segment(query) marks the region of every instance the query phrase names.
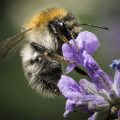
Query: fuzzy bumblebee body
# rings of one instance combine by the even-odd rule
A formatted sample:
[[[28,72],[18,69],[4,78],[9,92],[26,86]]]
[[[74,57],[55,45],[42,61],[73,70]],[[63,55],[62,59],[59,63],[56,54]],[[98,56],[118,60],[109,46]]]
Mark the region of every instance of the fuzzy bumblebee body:
[[[58,20],[64,21],[65,23],[68,27],[73,35],[75,35],[79,32],[77,31],[75,31],[75,26],[76,28],[78,24],[76,20],[72,15],[62,8],[52,8],[41,12],[35,16],[29,21],[24,25],[25,30],[26,29],[32,28],[36,28],[31,31],[30,31],[28,35],[27,34],[28,39],[28,43],[26,44],[25,45],[21,52],[23,66],[25,73],[25,75],[28,80],[30,85],[39,92],[43,94],[48,96],[52,96],[55,94],[59,94],[59,91],[57,87],[58,80],[60,79],[62,72],[61,63],[58,61],[51,58],[47,56],[46,59],[42,52],[39,53],[32,48],[30,43],[33,42],[34,42],[50,50],[52,50],[56,53],[60,54],[61,56],[61,48],[63,41],[60,37],[61,36],[56,29],[57,28],[52,28],[50,27],[50,23],[51,23]],[[37,59],[39,56],[39,60],[36,61],[36,57]]]
[[[23,32],[22,33],[12,37],[9,41],[9,38],[6,42],[3,42],[0,46],[1,46],[0,51],[5,51],[0,53],[2,57],[2,55],[10,53],[11,47],[8,49],[4,49],[7,43],[7,46],[13,45],[13,49],[18,43],[18,46],[21,42],[25,44],[23,45],[22,43],[21,55],[22,59],[22,63],[25,74],[26,77],[29,82],[29,84],[32,88],[37,90],[40,93],[44,95],[51,96],[55,94],[60,94],[58,87],[57,89],[57,84],[60,78],[62,73],[61,62],[56,59],[54,59],[54,54],[62,55],[61,50],[61,49],[63,42],[64,37],[68,40],[72,39],[72,37],[76,37],[76,35],[80,32],[80,28],[76,19],[69,12],[62,8],[51,8],[47,10],[44,10],[38,14],[33,17],[32,19],[25,23]],[[22,39],[25,38],[25,40]]]

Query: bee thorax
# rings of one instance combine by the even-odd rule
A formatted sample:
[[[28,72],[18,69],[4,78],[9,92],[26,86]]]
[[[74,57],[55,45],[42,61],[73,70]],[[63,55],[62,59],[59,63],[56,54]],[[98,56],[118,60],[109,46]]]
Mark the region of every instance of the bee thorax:
[[[56,50],[58,46],[57,39],[52,35],[54,34],[51,34],[47,27],[43,26],[39,26],[41,27],[37,28],[31,32],[28,36],[28,41],[30,41],[30,43],[33,42],[37,43],[43,46],[48,49]]]

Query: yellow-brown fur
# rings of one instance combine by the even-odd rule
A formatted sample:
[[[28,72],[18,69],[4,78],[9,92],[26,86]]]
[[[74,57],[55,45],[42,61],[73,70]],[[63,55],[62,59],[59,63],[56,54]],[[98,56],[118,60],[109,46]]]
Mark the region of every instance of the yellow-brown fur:
[[[50,21],[54,20],[56,18],[62,18],[67,15],[67,11],[65,9],[61,8],[51,8],[47,10],[45,10],[43,11],[34,16],[33,17],[30,21],[26,22],[26,25],[25,23],[24,28],[28,29],[33,28],[37,26],[39,26],[45,24],[46,24]]]

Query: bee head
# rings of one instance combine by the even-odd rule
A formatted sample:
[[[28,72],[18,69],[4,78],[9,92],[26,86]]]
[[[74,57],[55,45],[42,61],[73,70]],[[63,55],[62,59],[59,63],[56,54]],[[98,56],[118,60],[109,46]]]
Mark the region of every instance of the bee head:
[[[52,32],[54,34],[61,34],[65,36],[68,40],[72,39],[72,36],[76,36],[78,32],[80,32],[80,30],[79,29],[76,30],[79,30],[79,31],[76,31],[75,27],[76,28],[78,27],[78,22],[74,16],[69,12],[63,8],[50,8],[46,10],[44,10],[38,14],[36,15],[31,19],[27,22],[25,23],[24,28],[26,29],[39,27],[44,26],[48,27],[51,33]]]
[[[80,28],[78,27],[78,23],[75,17],[69,12],[62,8],[52,8],[45,10],[36,15],[31,19],[24,25],[24,28],[27,29],[33,28],[31,32],[30,32],[28,36],[28,40],[31,42],[35,42],[45,47],[45,48],[54,50],[61,54],[61,47],[65,39],[68,41],[71,39],[76,37],[80,31],[80,29],[76,31],[75,27],[76,28]]]
[[[65,22],[62,20],[56,20],[49,23],[49,28],[57,35],[62,35],[68,40],[72,39],[73,38],[71,33]]]

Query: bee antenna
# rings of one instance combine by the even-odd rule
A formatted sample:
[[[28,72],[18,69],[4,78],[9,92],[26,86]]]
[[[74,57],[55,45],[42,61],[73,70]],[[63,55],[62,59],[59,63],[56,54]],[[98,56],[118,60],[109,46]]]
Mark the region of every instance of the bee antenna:
[[[78,26],[84,26],[82,25],[90,26],[103,29],[108,30],[109,30],[109,28],[101,26],[94,25],[92,24],[81,24]]]

